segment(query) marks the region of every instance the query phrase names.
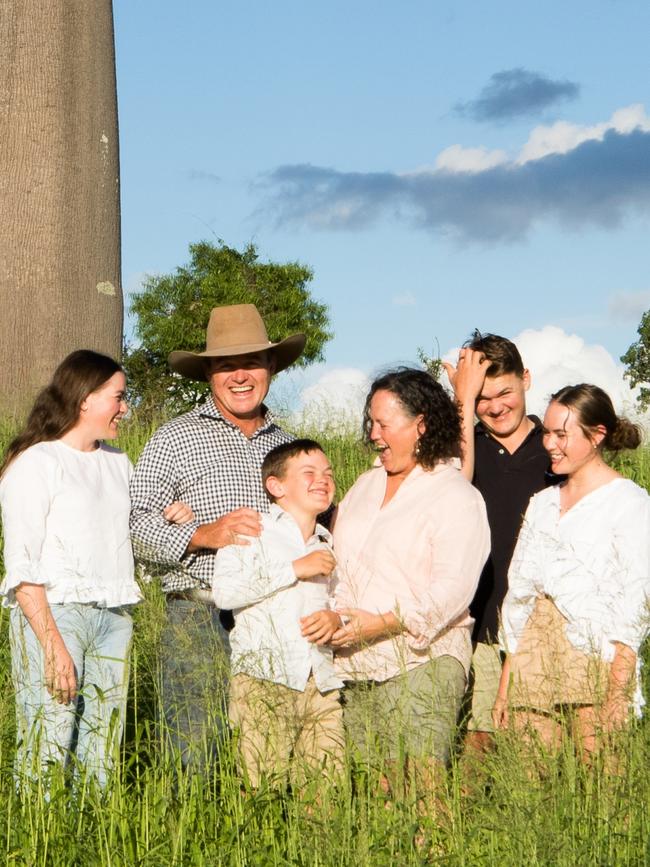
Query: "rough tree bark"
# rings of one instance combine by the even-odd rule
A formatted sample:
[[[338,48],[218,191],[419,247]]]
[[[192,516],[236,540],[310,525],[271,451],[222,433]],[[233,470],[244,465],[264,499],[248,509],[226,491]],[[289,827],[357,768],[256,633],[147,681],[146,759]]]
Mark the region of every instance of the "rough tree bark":
[[[92,348],[118,357],[121,351],[123,308],[120,274],[119,168],[112,0],[0,0],[0,411],[22,411],[64,356],[75,348]]]

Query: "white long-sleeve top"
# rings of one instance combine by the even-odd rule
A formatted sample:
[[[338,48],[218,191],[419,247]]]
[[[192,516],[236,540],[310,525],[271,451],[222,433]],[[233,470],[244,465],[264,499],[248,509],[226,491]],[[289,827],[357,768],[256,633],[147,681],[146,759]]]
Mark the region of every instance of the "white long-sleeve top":
[[[607,662],[613,661],[615,651],[614,642],[624,643],[637,653],[650,628],[650,497],[646,491],[631,481],[622,478],[613,480],[588,494],[562,516],[560,512],[560,490],[558,486],[547,489],[531,498],[509,569],[509,589],[502,607],[501,643],[507,652],[514,653],[538,596],[546,594],[567,619],[566,636],[571,644],[582,652],[598,655]]]
[[[128,486],[132,469],[128,457],[118,450],[104,444],[92,452],[78,450],[59,440],[38,443],[25,450],[10,465],[0,481],[0,504],[3,524],[5,577],[0,587],[4,605],[15,606],[15,590],[23,582],[44,585],[49,603],[92,603],[111,608],[140,601],[141,594],[134,577],[134,566],[128,526],[130,505]]]
[[[330,606],[333,578],[324,576],[307,581],[297,581],[292,562],[320,548],[331,548],[331,534],[318,523],[312,536],[306,543],[294,518],[274,503],[268,515],[262,515],[262,533],[259,538],[249,538],[250,545],[232,545],[219,550],[216,559],[212,590],[217,607],[234,610],[235,625],[230,634],[232,674],[243,673],[256,678],[282,684],[290,688],[303,691],[312,672],[318,689],[324,692],[341,687],[343,682],[335,675],[332,649],[309,643],[300,633],[300,618]]]

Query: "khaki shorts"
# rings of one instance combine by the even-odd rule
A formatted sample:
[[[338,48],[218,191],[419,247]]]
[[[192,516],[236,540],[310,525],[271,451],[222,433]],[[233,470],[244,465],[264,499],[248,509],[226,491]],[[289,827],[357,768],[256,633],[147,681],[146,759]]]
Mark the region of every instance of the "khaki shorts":
[[[495,729],[492,721],[492,712],[495,702],[499,686],[502,668],[502,654],[497,644],[478,642],[475,647],[472,659],[472,669],[470,677],[471,708],[467,726],[468,731],[477,731],[493,733]]]
[[[415,757],[433,757],[447,764],[455,737],[457,721],[466,685],[465,671],[461,663],[453,657],[445,655],[423,664],[403,674],[382,682],[372,681],[358,681],[347,684],[344,694],[344,721],[351,741],[366,760],[379,759],[397,760],[408,755]]]
[[[526,708],[547,713],[551,712],[556,706],[569,704],[584,705],[597,705],[602,703],[609,682],[609,665],[596,655],[586,654],[576,649],[566,638],[566,619],[549,597],[544,596],[538,598],[510,663],[510,686],[508,695],[509,703],[513,708]]]
[[[295,782],[302,782],[319,774],[335,779],[340,776],[343,767],[344,739],[340,693],[336,689],[321,695],[311,675],[303,693],[275,683],[256,679],[244,674],[237,674],[231,679],[229,709],[229,718],[236,735],[237,754],[241,770],[253,787],[259,787],[263,776],[290,778]]]

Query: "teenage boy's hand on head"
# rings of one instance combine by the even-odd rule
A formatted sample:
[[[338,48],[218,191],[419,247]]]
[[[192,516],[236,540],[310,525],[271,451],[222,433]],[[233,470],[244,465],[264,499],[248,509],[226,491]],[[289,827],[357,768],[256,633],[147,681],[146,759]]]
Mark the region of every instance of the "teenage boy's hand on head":
[[[337,612],[327,609],[323,609],[301,618],[300,617],[301,632],[302,636],[307,640],[320,646],[328,644],[335,633],[342,625],[342,621],[340,616]]]
[[[482,351],[463,347],[460,351],[456,367],[447,362],[443,363],[458,404],[470,403],[474,404],[480,395],[484,384],[487,372],[492,363],[487,359]]]
[[[292,564],[297,580],[309,580],[321,576],[329,576],[333,571],[336,565],[336,560],[331,550],[325,548],[319,549],[293,561]]]

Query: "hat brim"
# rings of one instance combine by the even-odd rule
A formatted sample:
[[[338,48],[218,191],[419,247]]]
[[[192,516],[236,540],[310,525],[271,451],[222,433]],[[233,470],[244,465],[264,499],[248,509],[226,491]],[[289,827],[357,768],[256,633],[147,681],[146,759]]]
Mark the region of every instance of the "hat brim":
[[[290,336],[277,343],[243,344],[195,353],[184,351],[172,351],[168,357],[168,364],[172,370],[189,379],[200,381],[207,381],[204,359],[220,357],[234,357],[264,351],[268,351],[275,362],[274,373],[280,372],[289,366],[299,358],[304,349],[306,341],[306,335],[299,333]]]

